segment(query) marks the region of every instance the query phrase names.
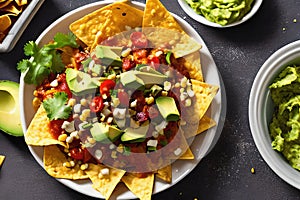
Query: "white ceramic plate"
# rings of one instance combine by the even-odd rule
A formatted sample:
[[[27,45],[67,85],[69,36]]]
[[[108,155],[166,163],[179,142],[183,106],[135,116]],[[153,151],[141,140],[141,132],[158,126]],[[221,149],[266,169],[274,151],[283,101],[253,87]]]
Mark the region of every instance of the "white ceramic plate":
[[[263,158],[270,167],[277,175],[288,183],[297,188],[300,189],[300,172],[292,168],[281,154],[272,149],[269,131],[269,124],[271,120],[273,111],[272,101],[270,95],[269,86],[284,67],[291,64],[295,64],[300,65],[300,41],[296,41],[281,48],[269,57],[260,69],[253,83],[249,100],[249,121],[252,134],[255,143],[259,151]]]
[[[223,26],[219,24],[212,22],[208,20],[204,17],[203,16],[198,14],[189,6],[185,0],[178,0],[178,2],[183,10],[192,18],[197,21],[203,24],[213,27],[221,28],[225,28],[235,26],[245,22],[246,21],[252,17],[257,11],[261,5],[263,0],[254,0],[252,8],[242,19],[234,23]]]
[[[155,194],[168,188],[175,184],[192,171],[204,156],[206,156],[216,143],[222,131],[226,113],[226,98],[223,83],[213,59],[204,42],[194,29],[186,22],[182,19],[175,15],[174,15],[179,22],[188,34],[202,44],[201,55],[201,59],[203,70],[203,74],[207,83],[218,85],[220,86],[220,90],[214,99],[209,110],[211,117],[216,121],[218,125],[208,130],[207,132],[197,136],[192,145],[191,148],[195,155],[195,159],[192,161],[188,161],[180,160],[173,163],[172,168],[172,183],[169,184],[156,180],[153,193]],[[57,32],[69,32],[68,25],[72,22],[91,12],[114,1],[99,1],[101,2],[92,3],[74,10],[61,17],[47,28],[36,41],[40,44],[44,44],[50,41]],[[25,84],[23,80],[23,73],[20,80],[20,102],[22,126],[25,133],[34,115],[34,112],[32,108],[32,103],[34,86]],[[63,179],[58,179],[58,181],[75,190],[86,195],[99,198],[104,198],[101,194],[92,188],[90,180],[79,181],[75,181]],[[129,190],[124,187],[119,188],[113,195],[117,197],[117,199],[127,199],[136,198]],[[30,151],[38,163],[42,166],[43,148],[39,147],[29,146]],[[144,4],[136,2],[132,2],[133,6],[142,9],[144,8]]]
[[[7,52],[11,51],[16,44],[19,39],[29,23],[41,5],[43,4],[44,0],[32,0],[23,12],[19,17],[12,27],[8,34],[2,42],[1,44],[0,42],[0,52]]]

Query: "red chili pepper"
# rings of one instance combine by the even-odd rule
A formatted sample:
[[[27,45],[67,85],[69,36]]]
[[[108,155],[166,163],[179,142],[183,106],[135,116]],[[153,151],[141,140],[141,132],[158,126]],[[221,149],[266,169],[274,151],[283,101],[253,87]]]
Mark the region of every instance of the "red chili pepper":
[[[70,156],[75,159],[78,160],[83,160],[84,156],[84,151],[80,148],[73,148],[71,149],[70,150]]]
[[[90,108],[92,112],[98,112],[103,111],[101,110],[105,107],[104,106],[103,100],[101,96],[95,96],[92,100],[92,102],[90,104]]]
[[[144,34],[141,32],[133,32],[132,34],[131,32],[130,38],[134,46],[138,48],[146,48],[148,45],[148,40],[145,35],[146,34]]]
[[[108,79],[104,81],[103,81],[100,86],[100,92],[102,95],[105,94],[108,96],[110,95],[110,90],[112,90],[115,86],[116,85],[115,81],[111,80],[112,79]]]
[[[120,105],[127,106],[129,105],[129,95],[123,90],[118,91],[118,95],[117,93],[118,97],[119,101],[120,101]]]

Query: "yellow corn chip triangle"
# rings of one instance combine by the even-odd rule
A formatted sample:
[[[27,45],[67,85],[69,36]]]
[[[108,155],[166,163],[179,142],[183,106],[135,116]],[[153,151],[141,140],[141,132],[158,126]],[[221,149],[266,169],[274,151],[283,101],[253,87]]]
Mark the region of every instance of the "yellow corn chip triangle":
[[[198,51],[202,46],[192,38],[186,34],[182,28],[177,22],[175,18],[172,15],[164,6],[159,0],[147,0],[144,12],[143,23],[143,31],[146,35],[149,40],[156,46],[171,43],[176,44],[172,47],[172,51],[174,54],[175,58],[183,57],[193,52]],[[172,40],[169,39],[172,38]]]
[[[93,164],[89,164],[89,166],[87,170],[85,170],[91,180],[93,184],[93,188],[99,191],[105,198],[105,199],[109,199],[114,190],[119,182],[126,172],[123,170],[111,168],[100,164],[97,165]],[[108,169],[108,174],[106,175],[102,175],[101,171],[104,169]]]
[[[48,174],[56,178],[62,178],[75,180],[82,179],[86,179],[89,177],[88,176],[85,172],[81,170],[79,164],[77,164],[73,167],[67,167],[63,164],[69,162],[67,158],[61,150],[55,145],[51,145],[49,146],[45,146],[44,149],[44,157],[43,159],[44,167]]]
[[[145,177],[140,177],[132,173],[126,173],[122,178],[122,180],[127,187],[128,187],[130,191],[136,195],[140,200],[151,200],[152,190],[153,192],[154,177],[154,173],[147,174]]]
[[[175,30],[179,32],[184,33],[184,31],[180,25],[177,22],[172,15],[164,6],[159,0],[146,0],[146,5],[144,10],[143,23],[143,28],[146,27],[164,28],[169,29]]]
[[[25,141],[28,145],[43,146],[57,144],[61,145],[65,147],[66,147],[66,143],[58,141],[57,139],[53,138],[51,133],[50,131],[49,124],[50,122],[47,116],[47,114],[44,108],[41,103],[41,105],[37,111],[29,126],[26,133],[24,134],[25,140]]]
[[[196,96],[196,100],[193,111],[192,111],[194,114],[194,116],[196,111],[200,120],[204,115],[209,107],[212,101],[219,89],[219,87],[214,85],[210,85],[210,84],[192,79],[191,78],[192,88]]]
[[[203,132],[216,125],[216,122],[212,119],[205,115],[200,119],[200,121],[198,127],[197,126],[197,131],[191,131],[191,126],[192,128],[193,124],[190,124],[187,120],[187,123],[180,127],[183,129],[185,137],[188,138],[194,137],[195,136]]]
[[[168,165],[158,170],[156,174],[155,173],[156,177],[157,177],[167,182],[167,183],[171,183],[172,179],[172,166],[170,165]]]
[[[72,23],[69,27],[72,32],[82,41],[89,47],[94,47],[101,42],[109,37],[121,32],[126,31],[126,28],[130,28],[141,27],[143,15],[143,11],[133,7],[124,2],[115,2],[115,3],[108,5],[93,12],[83,17]]]

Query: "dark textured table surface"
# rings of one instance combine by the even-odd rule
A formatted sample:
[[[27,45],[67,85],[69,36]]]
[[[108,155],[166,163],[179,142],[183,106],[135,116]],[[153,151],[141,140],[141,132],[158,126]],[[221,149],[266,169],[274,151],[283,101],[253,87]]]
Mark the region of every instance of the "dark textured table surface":
[[[260,155],[253,140],[248,123],[248,101],[252,83],[258,71],[267,58],[274,52],[281,47],[300,38],[300,0],[265,0],[259,10],[252,19],[241,25],[225,29],[212,28],[198,23],[187,16],[181,8],[176,0],[161,0],[167,9],[188,21],[202,37],[210,51],[222,76],[226,89],[228,103],[225,124],[220,138],[215,147],[200,163],[194,170],[176,185],[160,193],[154,195],[152,199],[182,199],[186,200],[203,199],[231,199],[235,200],[244,199],[300,199],[300,191],[291,186],[282,180],[269,168]],[[50,176],[39,166],[30,153],[23,138],[15,138],[0,132],[0,154],[5,155],[6,159],[0,171],[0,199],[22,199],[26,200],[45,199],[94,199],[76,192],[60,183]],[[46,0],[29,25],[12,52],[0,54],[0,79],[6,79],[18,82],[20,74],[16,69],[16,63],[23,58],[23,46],[27,41],[36,39],[42,31],[46,28],[56,19],[69,11],[78,7],[96,1],[94,0]],[[251,174],[251,168],[255,168],[255,173]]]

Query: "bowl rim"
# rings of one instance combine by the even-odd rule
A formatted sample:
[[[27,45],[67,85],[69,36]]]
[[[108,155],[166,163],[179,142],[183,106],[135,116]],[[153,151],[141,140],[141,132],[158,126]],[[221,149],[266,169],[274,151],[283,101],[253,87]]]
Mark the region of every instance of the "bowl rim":
[[[251,130],[254,141],[262,157],[272,170],[283,180],[296,188],[300,189],[300,173],[297,169],[292,168],[282,155],[274,150],[271,145],[271,139],[269,133],[268,123],[267,118],[268,112],[267,114],[268,99],[270,99],[270,93],[268,87],[274,79],[276,75],[278,75],[283,68],[292,63],[297,59],[300,60],[300,40],[297,40],[286,45],[282,47],[275,52],[267,59],[258,72],[253,83],[250,93],[249,100],[248,110],[250,130]]]
[[[193,19],[205,25],[217,28],[227,28],[231,27],[236,26],[245,22],[248,20],[258,11],[262,4],[263,0],[254,0],[253,5],[250,11],[240,20],[236,22],[223,26],[217,23],[212,22],[206,19],[205,17],[198,14],[189,6],[185,0],[178,0],[178,2],[179,4],[186,14],[187,14]]]

